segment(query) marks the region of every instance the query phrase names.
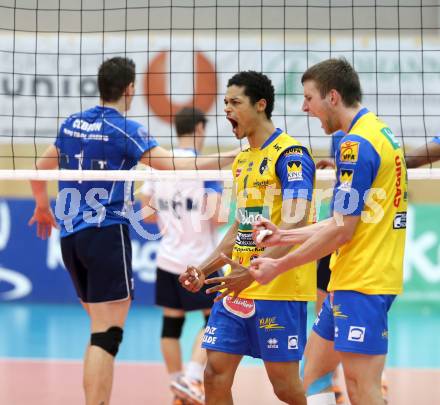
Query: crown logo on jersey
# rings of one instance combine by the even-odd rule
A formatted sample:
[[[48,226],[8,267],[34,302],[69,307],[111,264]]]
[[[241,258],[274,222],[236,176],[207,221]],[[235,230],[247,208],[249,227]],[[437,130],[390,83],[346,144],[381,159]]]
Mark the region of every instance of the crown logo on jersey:
[[[302,162],[297,160],[292,160],[287,163],[287,169],[288,181],[300,181],[303,179],[302,172]]]
[[[340,145],[340,161],[342,162],[351,163],[355,163],[358,161],[359,149],[359,142],[354,142],[349,140],[344,142]]]
[[[351,189],[354,171],[351,169],[341,169],[340,174],[339,181],[340,179],[340,184],[339,189],[345,191],[350,191]]]

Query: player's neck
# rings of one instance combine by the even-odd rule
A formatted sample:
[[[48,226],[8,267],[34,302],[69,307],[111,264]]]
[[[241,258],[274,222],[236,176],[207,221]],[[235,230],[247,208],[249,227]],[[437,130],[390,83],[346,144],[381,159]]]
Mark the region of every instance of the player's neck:
[[[247,139],[251,148],[260,148],[264,143],[275,131],[275,127],[271,120],[266,120],[258,125],[251,131],[247,134]]]
[[[342,115],[341,122],[341,129],[347,134],[349,130],[354,118],[363,107],[360,103],[356,107],[350,108],[345,108]]]
[[[124,115],[126,111],[125,106],[125,100],[123,99],[121,99],[115,102],[109,102],[103,101],[101,98],[100,103],[100,105],[104,107],[116,109],[122,115]]]

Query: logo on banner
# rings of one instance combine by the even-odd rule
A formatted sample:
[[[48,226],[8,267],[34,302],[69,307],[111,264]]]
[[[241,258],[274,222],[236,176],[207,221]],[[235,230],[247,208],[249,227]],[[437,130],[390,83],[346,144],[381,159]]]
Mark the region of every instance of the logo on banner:
[[[22,298],[28,295],[32,290],[32,285],[29,279],[21,273],[5,267],[0,267],[0,283],[9,285],[10,287],[5,291],[0,292],[0,300],[13,300]],[[7,202],[0,202],[0,250],[6,249],[10,238],[11,226],[11,218],[9,208]]]
[[[144,89],[148,103],[155,115],[167,123],[171,123],[176,113],[185,106],[196,107],[203,111],[208,111],[214,103],[217,92],[217,81],[215,69],[213,65],[202,52],[196,52],[194,63],[195,70],[194,75],[194,97],[190,100],[184,103],[173,103],[169,95],[171,90],[166,86],[169,81],[169,63],[167,60],[170,56],[168,52],[164,51],[159,53],[151,60],[146,73],[146,79],[144,82]]]

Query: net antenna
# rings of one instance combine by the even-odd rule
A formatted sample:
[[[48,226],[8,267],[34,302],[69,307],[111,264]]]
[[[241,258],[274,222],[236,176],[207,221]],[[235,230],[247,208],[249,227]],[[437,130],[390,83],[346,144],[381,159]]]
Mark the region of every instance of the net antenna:
[[[41,172],[34,170],[36,161],[46,147],[55,140],[60,125],[69,115],[99,103],[96,72],[103,60],[115,56],[128,56],[136,62],[137,93],[127,118],[141,122],[162,146],[174,150],[176,138],[172,120],[179,107],[190,106],[201,108],[208,117],[205,152],[221,152],[238,145],[223,112],[223,99],[227,81],[237,71],[250,69],[264,72],[271,78],[277,90],[273,122],[310,148],[316,160],[329,156],[330,138],[323,133],[318,120],[308,118],[301,110],[303,96],[300,78],[307,67],[329,57],[345,56],[359,73],[364,95],[363,104],[388,123],[409,157],[415,148],[428,147],[440,129],[440,54],[438,39],[440,7],[437,0],[392,3],[378,0],[364,2],[346,1],[303,2],[254,0],[218,1],[181,0],[176,2],[120,0],[111,2],[76,0],[54,2],[49,0],[21,1],[0,0],[0,28],[2,39],[0,46],[0,179],[80,180],[95,179],[105,180],[189,177],[224,180],[233,178],[228,171],[157,172],[140,168],[126,172],[99,170]],[[440,170],[430,163],[430,167],[408,171],[410,179],[440,179]],[[318,171],[317,179],[331,179],[334,175],[329,171]]]

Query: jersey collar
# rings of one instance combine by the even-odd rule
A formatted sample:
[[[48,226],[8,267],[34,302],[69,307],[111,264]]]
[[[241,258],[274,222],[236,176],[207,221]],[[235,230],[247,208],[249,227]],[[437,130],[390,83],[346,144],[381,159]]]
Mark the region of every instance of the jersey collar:
[[[365,107],[359,111],[353,119],[347,132],[347,133],[350,132],[350,131],[356,123],[361,117],[369,112],[369,110]]]
[[[265,148],[270,144],[284,131],[280,130],[282,129],[276,128],[275,132],[271,135],[270,136],[263,144],[260,148],[260,150],[263,150]]]
[[[99,105],[97,105],[96,108],[99,111],[105,112],[108,111],[113,111],[117,113],[117,114],[122,116],[122,115],[116,108],[110,107]]]

